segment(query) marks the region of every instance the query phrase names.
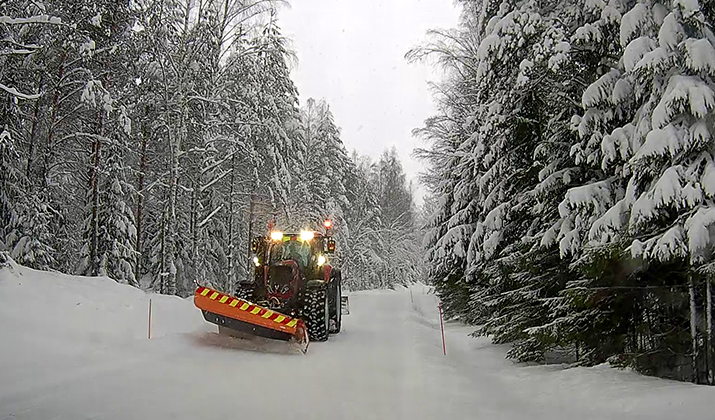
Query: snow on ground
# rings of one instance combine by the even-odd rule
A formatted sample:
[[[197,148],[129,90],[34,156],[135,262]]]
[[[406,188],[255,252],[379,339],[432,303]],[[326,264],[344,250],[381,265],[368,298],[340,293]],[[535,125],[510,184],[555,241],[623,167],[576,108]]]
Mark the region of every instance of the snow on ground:
[[[312,343],[306,356],[285,344],[261,339],[241,340],[217,335],[215,327],[205,322],[191,300],[147,294],[104,278],[85,278],[38,272],[20,267],[0,270],[0,419],[208,419],[231,418],[278,419],[641,419],[709,418],[715,388],[655,379],[605,367],[567,369],[554,366],[524,366],[504,360],[505,347],[489,345],[489,340],[466,337],[471,329],[458,325],[447,325],[447,356],[443,356],[436,299],[427,286],[417,285],[408,290],[351,293],[351,314],[344,317],[344,331],[326,343]],[[152,340],[146,338],[148,301],[151,297],[154,310]]]

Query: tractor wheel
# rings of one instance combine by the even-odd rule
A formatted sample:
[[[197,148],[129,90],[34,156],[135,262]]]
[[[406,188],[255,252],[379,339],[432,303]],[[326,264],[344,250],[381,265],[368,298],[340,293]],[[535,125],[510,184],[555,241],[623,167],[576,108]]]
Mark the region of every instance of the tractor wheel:
[[[330,334],[338,334],[341,330],[342,313],[341,312],[341,278],[339,275],[332,279],[331,289],[330,318]]]
[[[305,306],[303,312],[306,318],[306,324],[310,341],[327,341],[329,332],[329,301],[326,287],[322,286],[308,289],[305,294]]]

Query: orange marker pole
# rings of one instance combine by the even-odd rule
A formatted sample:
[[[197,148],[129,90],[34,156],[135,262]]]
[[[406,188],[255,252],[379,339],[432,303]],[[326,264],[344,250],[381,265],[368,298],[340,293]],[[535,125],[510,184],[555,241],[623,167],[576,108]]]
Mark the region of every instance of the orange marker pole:
[[[442,311],[442,305],[440,301],[438,308],[439,308],[440,318],[441,332],[442,336],[443,348],[443,352],[446,357],[446,348],[444,332],[443,320]]]
[[[152,338],[151,337],[151,326],[152,308],[152,301],[153,300],[149,299],[149,303],[148,322],[148,339]]]

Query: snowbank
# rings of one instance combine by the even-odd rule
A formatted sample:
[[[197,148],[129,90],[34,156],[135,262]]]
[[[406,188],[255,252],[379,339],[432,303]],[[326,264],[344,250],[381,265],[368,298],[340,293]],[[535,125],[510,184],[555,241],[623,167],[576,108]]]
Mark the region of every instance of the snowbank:
[[[446,325],[447,356],[443,355],[436,296],[432,288],[418,283],[406,288],[351,293],[351,314],[343,318],[343,332],[324,343],[312,343],[306,356],[289,351],[283,343],[254,340],[237,340],[218,336],[189,299],[151,295],[105,278],[87,278],[40,272],[13,265],[0,272],[0,419],[165,419],[217,419],[241,417],[265,419],[476,419],[660,419],[712,417],[711,399],[715,396],[715,388],[650,378],[606,367],[567,369],[557,366],[523,366],[504,359],[506,347],[491,345],[487,339],[468,338],[471,328],[453,324]],[[154,310],[152,340],[146,338],[148,301],[151,297]]]
[[[148,328],[148,305],[151,298],[153,309],[152,336],[158,338],[166,335],[193,331],[202,326],[203,322],[200,312],[195,309],[191,300],[161,295],[149,294],[130,286],[117,283],[111,279],[100,277],[82,277],[37,271],[13,264],[12,268],[0,270],[0,335],[5,337],[9,335],[21,340],[27,340],[34,336],[41,336],[43,341],[54,341],[71,344],[92,343],[96,345],[108,345],[147,338]]]

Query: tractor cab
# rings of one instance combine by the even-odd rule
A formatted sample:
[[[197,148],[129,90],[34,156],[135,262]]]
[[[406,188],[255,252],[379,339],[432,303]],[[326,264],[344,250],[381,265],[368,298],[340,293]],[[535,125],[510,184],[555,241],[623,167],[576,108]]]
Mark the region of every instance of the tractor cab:
[[[254,238],[252,247],[254,264],[259,271],[264,266],[273,266],[288,261],[293,261],[297,264],[304,276],[311,277],[328,263],[328,255],[335,253],[336,243],[332,237],[310,231],[303,231],[299,233],[285,233],[274,231],[267,237],[258,237]]]
[[[335,241],[332,237],[311,231],[303,231],[299,233],[285,233],[273,230],[269,235],[254,238],[252,246],[253,254],[253,262],[255,266],[254,283],[259,286],[254,289],[253,297],[266,304],[273,309],[289,311],[300,306],[301,292],[313,282],[329,283],[331,277],[332,267],[329,261],[329,256],[335,252]]]
[[[303,241],[296,235],[284,235],[281,241],[276,241],[269,243],[268,250],[268,259],[267,264],[270,266],[288,260],[292,260],[296,262],[303,272],[310,266],[311,262],[317,258],[314,245],[309,241]]]

